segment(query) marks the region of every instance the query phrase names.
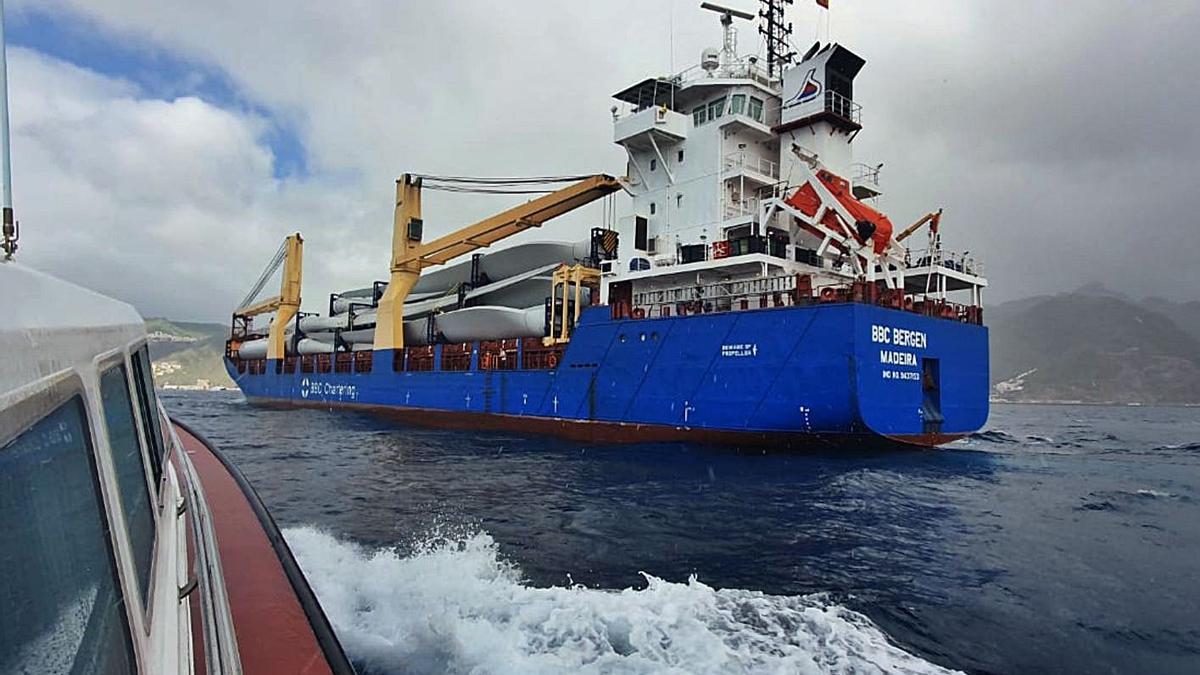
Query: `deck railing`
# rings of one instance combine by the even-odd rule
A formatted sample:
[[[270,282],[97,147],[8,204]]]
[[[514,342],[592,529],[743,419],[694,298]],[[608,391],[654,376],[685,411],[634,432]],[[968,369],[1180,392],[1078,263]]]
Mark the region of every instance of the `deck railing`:
[[[613,307],[613,317],[618,318],[653,318],[727,312],[731,311],[853,302],[881,306],[939,318],[975,324],[982,324],[982,307],[962,304],[925,294],[909,294],[900,289],[888,289],[881,283],[855,282],[814,286],[810,275],[790,274],[688,286],[635,293],[631,307]]]
[[[864,163],[854,163],[852,166],[851,182],[856,185],[866,185],[877,190],[880,188],[880,173],[883,165],[868,165]]]
[[[775,179],[779,179],[779,164],[771,160],[741,151],[724,156],[724,166],[725,172],[743,168]]]
[[[861,105],[855,102],[849,98],[828,89],[825,93],[825,110],[835,115],[855,124],[861,124]]]
[[[985,276],[984,264],[968,252],[948,251],[936,249],[910,249],[907,260],[908,268],[914,268],[931,266],[938,267],[938,266],[957,271],[978,276]]]

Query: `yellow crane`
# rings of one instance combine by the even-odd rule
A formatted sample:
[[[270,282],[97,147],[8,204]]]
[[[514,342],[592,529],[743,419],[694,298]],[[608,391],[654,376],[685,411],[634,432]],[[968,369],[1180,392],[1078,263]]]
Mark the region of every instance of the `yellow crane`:
[[[895,241],[899,242],[902,241],[914,233],[922,226],[928,222],[932,223],[931,228],[936,234],[942,213],[942,209],[938,209],[937,211],[928,213],[907,228],[895,237]]]
[[[422,243],[421,193],[422,177],[405,173],[396,183],[396,200],[389,284],[378,305],[374,342],[375,351],[403,348],[403,323],[404,303],[424,268],[445,263],[461,255],[490,245],[527,229],[540,226],[551,219],[622,189],[622,184],[617,178],[602,174],[593,175],[427,243]]]
[[[239,321],[246,327],[254,316],[274,312],[268,332],[267,359],[282,359],[285,355],[285,332],[287,324],[295,317],[299,310],[301,299],[303,240],[299,232],[287,237],[264,272],[233,315],[235,330]],[[251,304],[281,263],[283,267],[280,294]]]

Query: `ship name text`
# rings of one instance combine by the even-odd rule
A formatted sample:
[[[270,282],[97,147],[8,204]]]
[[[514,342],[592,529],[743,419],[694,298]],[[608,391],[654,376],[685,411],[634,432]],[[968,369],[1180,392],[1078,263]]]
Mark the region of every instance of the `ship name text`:
[[[871,339],[873,343],[887,344],[899,347],[906,347],[923,349],[927,347],[927,337],[925,332],[878,325],[871,325]]]

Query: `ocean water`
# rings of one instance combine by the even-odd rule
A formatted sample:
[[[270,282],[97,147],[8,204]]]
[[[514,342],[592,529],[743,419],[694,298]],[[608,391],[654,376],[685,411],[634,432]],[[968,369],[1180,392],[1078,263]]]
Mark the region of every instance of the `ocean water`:
[[[1200,662],[1200,409],[1176,408],[1001,405],[993,408],[988,430],[937,451],[847,455],[750,452],[679,444],[588,446],[555,439],[400,427],[360,414],[313,410],[283,411],[248,406],[238,393],[166,393],[167,408],[213,440],[239,465],[273,513],[353,661],[363,673],[649,673],[966,672],[1196,673]]]

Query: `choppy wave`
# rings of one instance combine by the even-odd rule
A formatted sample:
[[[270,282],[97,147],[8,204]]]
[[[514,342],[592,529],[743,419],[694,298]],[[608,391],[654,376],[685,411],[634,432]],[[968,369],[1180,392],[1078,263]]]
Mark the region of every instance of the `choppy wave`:
[[[1181,451],[1186,452],[1195,452],[1200,451],[1200,442],[1192,442],[1188,443],[1183,443],[1163,445],[1158,446],[1153,449],[1154,452],[1160,452],[1173,451],[1177,452]]]
[[[714,589],[693,578],[676,584],[645,574],[645,589],[599,590],[576,585],[541,588],[528,585],[517,567],[501,558],[494,540],[486,533],[430,538],[405,556],[392,549],[367,550],[310,527],[286,529],[285,535],[348,653],[361,668],[370,673],[697,673],[937,673],[950,672],[897,648],[867,617],[836,604],[823,596],[775,596],[739,589]]]
[[[1004,444],[1011,444],[1020,442],[1018,438],[1003,430],[988,430],[972,433],[966,437],[970,440]]]
[[[1164,490],[1148,488],[1135,488],[1106,491],[1090,492],[1075,510],[1105,511],[1127,511],[1141,503],[1159,500],[1174,500],[1189,504],[1192,500],[1188,497]]]

